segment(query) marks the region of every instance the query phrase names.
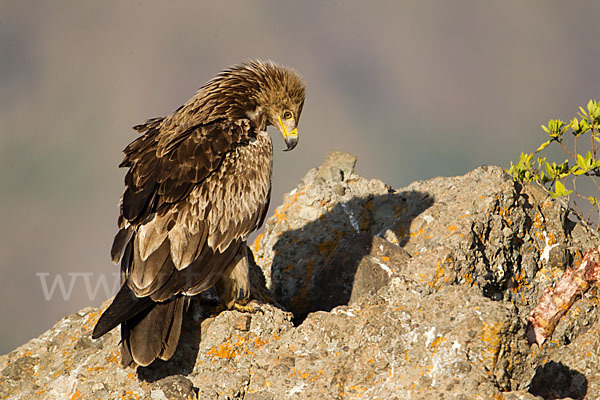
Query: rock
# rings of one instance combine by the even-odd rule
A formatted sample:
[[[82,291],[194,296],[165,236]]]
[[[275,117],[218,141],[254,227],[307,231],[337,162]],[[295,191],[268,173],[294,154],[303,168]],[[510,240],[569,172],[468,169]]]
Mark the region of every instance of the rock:
[[[252,399],[428,399],[432,398],[475,399],[595,398],[600,388],[600,327],[596,287],[576,301],[543,348],[528,346],[525,333],[526,319],[545,288],[557,282],[566,266],[577,263],[583,251],[598,244],[598,235],[570,219],[566,203],[551,198],[538,186],[515,184],[501,168],[484,166],[459,177],[430,179],[396,190],[378,180],[367,180],[354,173],[355,156],[338,152],[330,154],[322,166],[310,171],[278,207],[251,248],[256,262],[251,264],[252,294],[261,301],[261,313],[247,314],[229,310],[211,317],[210,300],[214,301],[214,292],[195,299],[186,314],[180,344],[173,358],[142,368],[122,370],[120,362],[118,329],[96,341],[89,337],[102,309],[87,308],[58,322],[53,328],[0,359],[0,398],[21,399],[166,399],[175,398]]]
[[[344,178],[350,176],[354,171],[354,169],[357,159],[354,155],[347,153],[335,151],[328,155],[322,165],[321,165],[317,174],[317,179],[320,179],[325,182],[340,182],[344,181]]]
[[[5,367],[2,371],[2,375],[6,376],[8,379],[15,380],[20,380],[27,377],[27,376],[31,376],[34,372],[34,366],[40,361],[36,358],[25,355],[17,359],[12,363]]]
[[[387,286],[392,278],[399,275],[399,270],[405,267],[410,257],[403,249],[381,238],[364,234],[359,234],[351,236],[338,245],[323,266],[315,275],[313,290],[310,294],[310,299],[312,303],[311,311],[322,310],[328,311],[339,305],[351,305],[364,296],[373,294],[383,287]]]
[[[297,187],[285,197],[284,202],[266,222],[264,232],[252,246],[256,262],[262,269],[266,279],[266,286],[270,288],[276,300],[297,317],[301,319],[314,309],[310,293],[314,293],[315,277],[320,274],[320,270],[336,247],[352,235],[363,234],[382,237],[396,225],[398,229],[408,230],[411,218],[430,206],[434,200],[426,193],[411,191],[398,192],[379,180],[367,180],[354,173],[355,157],[345,153],[335,152],[328,156],[321,168],[310,170]],[[399,237],[393,244],[406,244],[406,237]],[[330,173],[337,168],[343,173]]]
[[[196,395],[193,384],[190,380],[180,375],[176,375],[172,376],[166,377],[156,382],[153,386],[158,387],[151,390],[151,397],[154,399],[192,399],[196,398]]]

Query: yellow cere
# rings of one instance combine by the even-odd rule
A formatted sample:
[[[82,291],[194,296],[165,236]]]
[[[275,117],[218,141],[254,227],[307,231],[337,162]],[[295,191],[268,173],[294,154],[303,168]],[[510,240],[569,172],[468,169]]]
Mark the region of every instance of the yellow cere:
[[[288,132],[287,128],[286,127],[283,123],[281,119],[282,118],[278,116],[278,119],[281,126],[284,137],[296,137],[298,136],[298,132],[297,128],[295,128],[291,131]]]

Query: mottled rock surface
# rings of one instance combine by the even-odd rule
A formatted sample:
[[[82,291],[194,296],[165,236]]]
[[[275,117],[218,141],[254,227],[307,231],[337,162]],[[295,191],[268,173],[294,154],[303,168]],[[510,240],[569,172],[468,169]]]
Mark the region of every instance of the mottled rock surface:
[[[296,188],[287,195],[254,244],[253,293],[268,304],[260,305],[264,313],[250,314],[228,311],[210,317],[209,309],[199,298],[187,312],[179,347],[173,359],[134,370],[120,368],[118,329],[95,342],[89,335],[102,310],[88,308],[62,319],[49,331],[0,358],[0,398],[15,399],[265,399],[520,399],[597,398],[600,391],[600,329],[597,288],[590,289],[564,316],[550,340],[541,348],[528,346],[525,334],[527,317],[546,287],[556,283],[567,265],[579,262],[583,251],[598,244],[598,235],[571,221],[566,203],[549,198],[541,187],[516,185],[500,167],[481,167],[461,177],[437,178],[396,190],[378,180],[367,180],[354,173],[355,156],[338,152],[330,154],[321,167],[309,171]]]

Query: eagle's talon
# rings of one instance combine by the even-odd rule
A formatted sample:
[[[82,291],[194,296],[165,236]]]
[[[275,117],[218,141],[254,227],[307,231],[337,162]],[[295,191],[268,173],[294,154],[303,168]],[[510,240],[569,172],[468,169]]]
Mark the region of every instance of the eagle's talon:
[[[257,303],[258,302],[252,302],[245,305],[236,302],[236,303],[233,304],[232,308],[237,311],[245,313],[249,313],[254,314],[259,313],[264,315],[264,312]]]

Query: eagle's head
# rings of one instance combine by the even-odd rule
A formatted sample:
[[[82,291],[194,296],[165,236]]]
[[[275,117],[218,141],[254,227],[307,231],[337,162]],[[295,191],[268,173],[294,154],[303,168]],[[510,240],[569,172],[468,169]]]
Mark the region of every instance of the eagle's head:
[[[262,65],[268,75],[267,82],[260,94],[259,99],[259,107],[262,105],[265,111],[267,124],[276,127],[282,135],[286,143],[287,147],[286,151],[292,150],[296,145],[298,141],[298,124],[302,110],[305,98],[305,87],[299,75],[293,70],[275,65],[271,63],[263,63]]]
[[[300,76],[292,69],[280,66],[270,61],[255,61],[244,64],[243,67],[255,74],[258,85],[256,96],[256,117],[263,119],[264,123],[276,127],[281,133],[287,145],[286,151],[292,150],[298,142],[298,125],[305,98],[305,86]]]
[[[217,84],[220,89],[225,91],[231,105],[229,109],[230,115],[239,113],[250,119],[259,131],[264,131],[270,125],[276,127],[281,133],[287,145],[286,151],[294,148],[298,141],[298,125],[305,98],[305,86],[300,76],[292,69],[278,65],[270,61],[252,61],[225,69],[211,84]]]

